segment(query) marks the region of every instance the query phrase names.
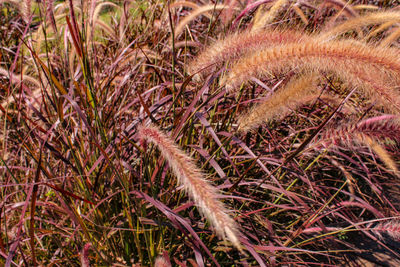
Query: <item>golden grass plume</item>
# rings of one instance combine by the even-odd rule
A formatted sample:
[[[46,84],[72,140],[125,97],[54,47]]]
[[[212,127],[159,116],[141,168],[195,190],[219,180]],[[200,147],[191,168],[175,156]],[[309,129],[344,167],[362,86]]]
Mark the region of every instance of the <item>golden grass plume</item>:
[[[400,121],[398,116],[394,115],[383,115],[363,120],[363,121],[356,123],[349,123],[340,127],[333,128],[329,128],[321,133],[316,140],[316,141],[311,144],[312,147],[317,149],[321,147],[331,148],[336,146],[342,144],[352,147],[360,145],[366,145],[379,157],[389,170],[399,177],[400,174],[397,165],[383,145],[384,142],[388,140],[398,142],[400,141]]]
[[[382,24],[391,21],[395,21],[400,22],[400,12],[392,11],[381,11],[379,12],[374,12],[368,13],[362,16],[354,17],[350,19],[345,22],[338,25],[329,30],[325,31],[321,34],[321,38],[326,39],[330,39],[347,32],[353,30],[355,30],[361,27],[365,27],[371,25]]]
[[[238,59],[247,53],[253,52],[260,49],[282,44],[293,42],[298,42],[307,40],[309,37],[307,34],[291,30],[266,29],[255,32],[245,31],[245,32],[233,34],[228,36],[224,39],[216,42],[202,51],[190,65],[188,71],[191,74],[195,74],[200,73],[204,76],[213,72],[216,68],[222,64],[237,60]]]
[[[394,31],[383,40],[380,44],[382,46],[389,46],[394,42],[400,37],[400,27],[397,27]]]
[[[289,0],[277,0],[265,14],[261,16],[256,16],[251,31],[255,32],[260,30],[264,27],[269,23],[273,21],[280,11],[286,4]]]
[[[387,107],[388,110],[398,112],[400,111],[400,95],[395,87],[399,84],[400,78],[400,62],[398,49],[378,47],[364,44],[359,42],[347,40],[324,42],[318,38],[314,38],[300,43],[289,43],[258,50],[240,59],[232,67],[230,72],[220,82],[225,85],[228,90],[238,88],[240,84],[248,80],[252,77],[262,77],[266,75],[295,69],[299,72],[306,70],[309,71],[319,71],[335,74],[345,82],[363,89],[367,96],[371,97],[380,104]]]
[[[367,40],[371,38],[384,31],[393,25],[397,23],[395,22],[397,21],[394,20],[390,21],[383,23],[375,29],[369,32],[365,38],[365,40]]]
[[[291,79],[287,85],[274,94],[268,99],[252,108],[252,110],[246,114],[240,116],[238,121],[239,123],[239,130],[245,132],[260,125],[262,123],[275,118],[283,116],[290,109],[295,109],[309,100],[309,95],[313,96],[312,99],[315,99],[315,95],[317,88],[318,75],[315,73],[306,73]]]
[[[142,126],[138,128],[138,133],[141,139],[149,141],[155,144],[160,150],[163,156],[168,162],[178,179],[178,183],[183,186],[185,190],[194,201],[196,205],[210,222],[219,236],[224,239],[228,239],[235,247],[241,250],[240,242],[238,236],[238,228],[234,220],[228,215],[228,211],[218,199],[218,190],[207,181],[199,168],[197,167],[192,158],[187,155],[164,133],[154,126]]]

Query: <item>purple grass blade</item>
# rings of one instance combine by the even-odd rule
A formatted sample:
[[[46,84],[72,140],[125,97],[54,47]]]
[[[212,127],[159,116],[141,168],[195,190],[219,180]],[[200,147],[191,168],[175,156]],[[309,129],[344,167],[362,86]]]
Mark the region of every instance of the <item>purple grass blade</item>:
[[[201,240],[197,234],[189,224],[181,217],[175,213],[168,207],[159,201],[153,198],[142,192],[136,191],[132,191],[131,193],[137,195],[135,196],[140,197],[152,204],[159,210],[178,227],[178,230],[180,228],[179,224],[180,224],[186,228],[192,236],[196,242],[194,243],[198,245],[193,247],[194,251],[199,249],[197,246],[199,245],[204,249],[211,259],[216,265],[216,266],[220,266],[219,264],[211,253]],[[203,267],[204,263],[201,258],[201,261],[197,263]]]
[[[231,159],[231,158],[226,150],[223,146],[221,141],[219,139],[215,132],[209,123],[204,117],[202,113],[196,112],[195,115],[200,121],[211,135],[216,143],[221,147],[221,150],[227,159],[231,164],[239,178],[241,175],[239,171],[236,166]]]

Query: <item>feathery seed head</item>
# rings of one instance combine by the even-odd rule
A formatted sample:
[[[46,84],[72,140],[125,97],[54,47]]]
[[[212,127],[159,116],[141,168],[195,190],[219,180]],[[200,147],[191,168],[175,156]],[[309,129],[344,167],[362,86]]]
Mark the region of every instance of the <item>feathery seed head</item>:
[[[397,49],[381,48],[363,44],[359,42],[351,41],[339,41],[323,42],[318,38],[310,38],[304,42],[287,43],[259,50],[244,57],[232,66],[231,70],[223,81],[230,88],[238,88],[239,85],[253,77],[259,78],[270,73],[279,73],[293,69],[312,71],[316,72],[321,71],[335,74],[347,83],[362,88],[367,94],[374,98],[380,103],[387,106],[390,111],[400,112],[400,97],[393,87],[393,80],[395,84],[400,81],[400,62]]]
[[[359,145],[366,145],[372,149],[375,153],[391,171],[398,176],[400,173],[395,162],[384,147],[380,143],[386,139],[400,142],[400,128],[399,117],[394,115],[384,115],[367,119],[358,123],[350,123],[340,127],[327,129],[327,130],[321,133],[315,142],[310,145],[315,149],[322,147],[331,148],[343,144],[352,147]]]
[[[225,39],[218,41],[204,50],[190,65],[188,70],[190,74],[200,73],[205,76],[213,72],[218,67],[226,63],[233,62],[248,53],[272,46],[292,42],[299,42],[308,38],[307,34],[289,30],[260,30],[255,32],[248,32],[236,33],[226,37]]]
[[[155,144],[160,150],[165,159],[167,160],[177,178],[179,184],[183,185],[185,190],[194,201],[196,205],[212,224],[219,236],[232,242],[235,247],[241,250],[240,242],[238,236],[238,228],[234,220],[228,215],[228,211],[218,199],[218,190],[207,181],[206,181],[200,169],[198,169],[192,158],[188,156],[166,135],[154,126],[142,126],[138,128],[138,133],[141,139],[147,140]]]
[[[324,32],[320,35],[322,39],[332,39],[339,35],[358,28],[363,27],[370,25],[385,23],[390,21],[394,21],[396,22],[400,21],[400,12],[392,11],[382,11],[380,12],[376,12],[368,13],[362,16],[354,17],[345,22],[338,25],[330,30]]]
[[[306,73],[292,79],[285,87],[281,89],[264,102],[253,107],[251,111],[246,114],[239,117],[239,131],[246,132],[258,126],[262,123],[274,118],[277,116],[283,116],[290,109],[294,109],[310,100],[310,95],[316,95],[318,75],[314,73]]]
[[[376,235],[381,239],[383,239],[383,235],[381,234],[385,234],[395,239],[396,240],[400,240],[400,221],[396,220],[391,220],[389,221],[380,223],[373,228],[372,227],[372,232]]]

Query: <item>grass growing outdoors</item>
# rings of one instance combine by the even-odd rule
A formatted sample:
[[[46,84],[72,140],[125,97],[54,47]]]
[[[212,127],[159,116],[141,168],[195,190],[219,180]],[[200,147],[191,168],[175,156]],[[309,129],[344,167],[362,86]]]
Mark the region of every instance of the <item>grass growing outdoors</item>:
[[[0,266],[316,266],[377,264],[381,266],[400,265],[400,189],[399,185],[400,97],[400,8],[395,1],[293,0],[155,1],[56,1],[0,0]]]

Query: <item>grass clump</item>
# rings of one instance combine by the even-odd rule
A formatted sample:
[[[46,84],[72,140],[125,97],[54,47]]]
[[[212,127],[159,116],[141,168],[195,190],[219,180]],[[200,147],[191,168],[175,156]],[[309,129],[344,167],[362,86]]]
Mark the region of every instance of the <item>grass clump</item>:
[[[397,242],[400,192],[398,187],[399,137],[398,111],[400,107],[399,78],[398,11],[390,0],[376,7],[360,1],[244,1],[203,2],[199,1],[0,1],[0,228],[0,265],[137,266],[233,266],[328,265],[357,264],[361,261],[383,262],[381,250],[395,266],[400,259],[398,248],[390,242]],[[373,246],[365,246],[359,240],[372,241]],[[370,251],[376,258],[367,257],[363,251]]]

